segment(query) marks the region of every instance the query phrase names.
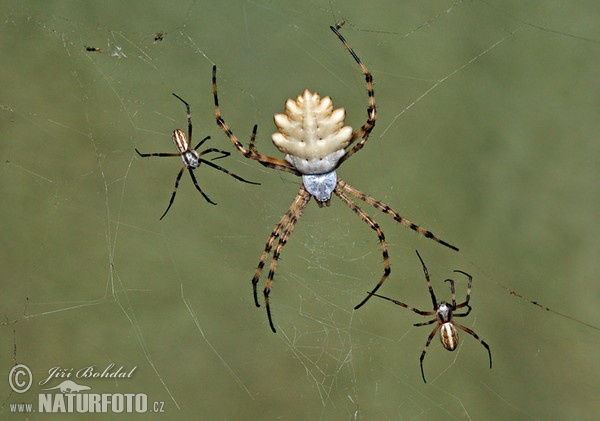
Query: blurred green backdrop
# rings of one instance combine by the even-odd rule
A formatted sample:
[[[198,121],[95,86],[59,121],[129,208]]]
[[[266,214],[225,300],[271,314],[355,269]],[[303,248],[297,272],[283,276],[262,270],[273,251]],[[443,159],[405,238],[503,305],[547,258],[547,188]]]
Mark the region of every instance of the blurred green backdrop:
[[[2,418],[23,419],[32,415],[11,414],[11,403],[35,402],[52,367],[138,367],[132,379],[75,379],[98,393],[146,393],[151,401],[165,401],[165,415],[185,419],[593,419],[598,410],[596,396],[600,386],[598,284],[600,241],[599,134],[600,4],[596,1],[404,1],[341,2],[337,1],[124,2],[4,1],[0,26],[0,161],[1,279],[0,374],[5,378],[16,363],[30,367],[35,383],[26,394],[12,393],[6,380],[0,390]],[[424,362],[428,383],[421,381],[418,357],[431,329],[411,326],[424,319],[407,310],[375,298],[357,312],[353,308],[382,275],[382,257],[375,234],[335,197],[325,210],[311,203],[284,250],[270,298],[278,334],[271,334],[264,309],[253,305],[250,281],[267,237],[293,199],[300,179],[262,167],[239,156],[214,122],[210,70],[217,63],[222,114],[240,139],[247,143],[253,124],[259,124],[258,150],[280,157],[270,140],[273,115],[306,87],[328,96],[347,110],[347,123],[356,128],[365,121],[367,100],[362,73],[328,27],[345,18],[343,33],[374,75],[379,120],[368,145],[337,171],[344,180],[462,249],[457,254],[415,234],[365,204],[388,238],[393,273],[380,292],[425,310],[431,305],[415,249],[419,250],[428,266],[439,299],[449,299],[448,285],[442,282],[457,268],[474,275],[471,316],[461,320],[490,344],[495,364],[490,371],[484,347],[463,333],[458,351],[448,354],[435,338]],[[185,127],[185,109],[170,93],[175,92],[191,104],[196,142],[210,134],[208,145],[233,152],[218,163],[261,186],[246,185],[204,166],[195,171],[202,188],[219,206],[206,204],[185,173],[170,213],[160,222],[181,163],[178,158],[138,158],[133,148],[146,152],[174,152],[171,130]],[[458,299],[464,300],[466,282],[456,276]],[[546,305],[560,314],[545,311],[510,291]],[[137,415],[113,414],[114,420]]]

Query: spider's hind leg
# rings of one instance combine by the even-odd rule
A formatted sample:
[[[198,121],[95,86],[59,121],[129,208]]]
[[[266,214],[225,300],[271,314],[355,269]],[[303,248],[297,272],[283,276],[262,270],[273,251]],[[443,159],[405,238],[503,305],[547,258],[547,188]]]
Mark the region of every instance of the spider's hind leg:
[[[357,309],[366,303],[381,286],[391,272],[388,253],[384,233],[375,221],[355,203],[344,193],[340,187],[344,182],[338,179],[338,185],[333,192],[362,219],[366,223],[376,232],[379,240],[382,252],[383,258],[384,272],[379,282],[367,296],[357,305],[353,308]]]
[[[259,263],[252,281],[254,298],[256,306],[259,307],[257,292],[257,285],[261,274],[276,239],[280,238],[274,250],[271,262],[269,267],[269,271],[263,292],[267,314],[270,326],[273,332],[276,333],[271,314],[269,302],[269,295],[271,291],[271,287],[279,258],[282,250],[293,230],[298,220],[302,214],[311,197],[310,193],[302,185],[290,207],[275,228],[267,241]]]

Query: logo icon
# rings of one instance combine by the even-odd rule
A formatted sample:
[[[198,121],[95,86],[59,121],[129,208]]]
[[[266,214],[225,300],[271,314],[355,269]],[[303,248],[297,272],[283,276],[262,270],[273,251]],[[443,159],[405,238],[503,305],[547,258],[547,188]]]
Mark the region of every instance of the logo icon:
[[[58,385],[52,388],[42,389],[43,390],[52,390],[59,389],[63,393],[77,393],[86,390],[90,390],[91,388],[87,386],[78,384],[73,381],[69,380],[65,380]]]
[[[22,364],[18,364],[11,369],[9,373],[9,384],[12,390],[18,393],[25,393],[31,386],[33,378],[31,370],[27,366]]]

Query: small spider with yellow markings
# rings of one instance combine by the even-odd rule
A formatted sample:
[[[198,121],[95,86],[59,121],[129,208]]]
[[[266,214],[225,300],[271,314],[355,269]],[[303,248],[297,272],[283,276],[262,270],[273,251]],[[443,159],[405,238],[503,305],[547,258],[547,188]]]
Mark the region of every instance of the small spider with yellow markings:
[[[452,302],[451,304],[444,301],[438,302],[434,293],[427,268],[417,250],[417,255],[422,264],[423,270],[433,305],[433,311],[423,311],[396,300],[378,294],[368,293],[371,295],[388,300],[396,304],[406,308],[420,315],[427,316],[435,316],[435,318],[427,322],[414,324],[414,326],[423,326],[438,323],[430,334],[420,357],[420,364],[423,381],[426,382],[423,367],[423,361],[431,341],[435,334],[439,329],[441,342],[445,349],[453,351],[458,347],[458,337],[457,328],[469,334],[479,341],[488,350],[490,368],[492,368],[492,356],[488,344],[484,341],[472,330],[453,321],[453,317],[466,317],[471,311],[471,307],[469,304],[471,292],[472,280],[471,275],[459,270],[453,271],[462,274],[468,277],[468,282],[466,299],[463,303],[457,304],[455,296],[455,284],[453,279],[446,279],[445,282],[449,282],[450,286]],[[464,307],[468,308],[466,312],[458,314],[453,312]]]
[[[190,146],[192,139],[192,126],[190,110],[190,106],[187,102],[173,92],[173,95],[185,104],[187,112],[188,130],[187,139],[184,132],[179,129],[174,130],[172,137],[174,143],[179,153],[153,153],[143,154],[137,148],[135,149],[139,156],[144,158],[153,156],[162,157],[169,157],[180,156],[183,162],[183,164],[177,176],[173,192],[168,207],[160,218],[161,221],[169,210],[174,201],[179,183],[183,173],[186,168],[188,169],[190,176],[196,188],[209,203],[216,205],[203,191],[200,187],[194,174],[193,170],[199,167],[201,163],[205,164],[229,175],[236,179],[246,183],[258,185],[259,183],[252,182],[245,179],[210,161],[200,158],[204,155],[213,152],[222,154],[212,159],[220,159],[229,156],[231,153],[215,148],[211,148],[198,152],[197,149],[201,147],[211,136],[207,136],[203,139],[191,150]]]

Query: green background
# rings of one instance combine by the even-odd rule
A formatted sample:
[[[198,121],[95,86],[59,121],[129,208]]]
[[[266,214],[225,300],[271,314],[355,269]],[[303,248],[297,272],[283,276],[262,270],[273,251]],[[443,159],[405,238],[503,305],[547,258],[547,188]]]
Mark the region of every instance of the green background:
[[[317,1],[143,2],[3,1],[0,24],[0,242],[1,309],[0,374],[5,380],[15,363],[28,365],[35,383],[26,394],[11,393],[6,380],[0,388],[2,418],[23,419],[30,416],[10,414],[10,403],[35,402],[51,367],[138,367],[132,379],[74,379],[97,393],[147,393],[150,400],[165,401],[166,416],[188,419],[594,419],[598,412],[600,323],[598,282],[600,242],[599,135],[600,4],[596,1],[421,1],[321,2]],[[375,234],[335,197],[329,209],[310,204],[283,252],[270,299],[278,334],[271,334],[263,308],[253,306],[250,281],[267,237],[293,199],[301,180],[263,167],[240,156],[214,122],[210,70],[218,64],[220,98],[225,119],[243,142],[248,142],[253,124],[259,124],[258,150],[280,158],[271,142],[272,116],[306,87],[328,96],[347,110],[347,123],[357,128],[365,121],[367,100],[362,73],[327,26],[346,19],[342,32],[374,75],[378,122],[366,147],[340,167],[339,177],[460,248],[459,254],[421,237],[364,204],[386,233],[393,272],[380,292],[427,311],[431,305],[415,249],[425,258],[439,299],[450,299],[446,280],[456,268],[473,274],[472,313],[460,322],[474,329],[491,347],[495,367],[488,369],[486,349],[463,333],[459,350],[449,354],[435,338],[424,362],[428,383],[421,381],[418,358],[431,328],[411,326],[427,319],[376,298],[356,312],[353,308],[382,275],[382,257]],[[185,109],[170,93],[176,92],[191,104],[196,142],[208,134],[213,138],[205,145],[229,150],[232,156],[217,163],[261,186],[246,185],[204,166],[195,171],[201,186],[219,206],[206,204],[185,173],[170,213],[161,221],[181,161],[177,158],[138,158],[133,148],[146,152],[174,152],[171,130],[185,127]],[[467,283],[457,274],[457,297],[463,301]],[[548,312],[513,294],[511,290],[561,313]],[[51,419],[59,417],[41,413],[30,418]],[[114,413],[113,419],[135,417]]]

